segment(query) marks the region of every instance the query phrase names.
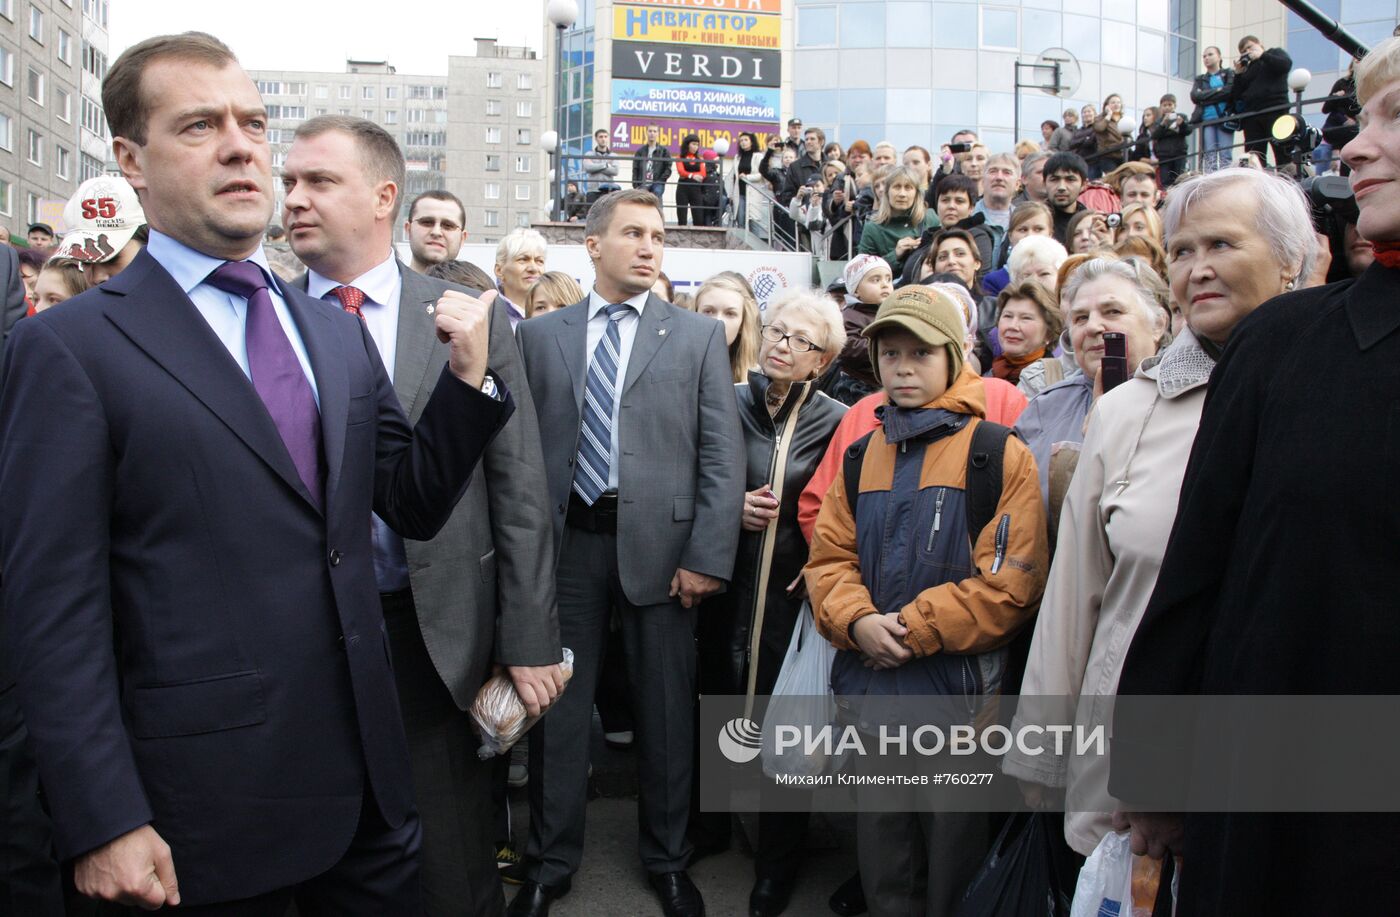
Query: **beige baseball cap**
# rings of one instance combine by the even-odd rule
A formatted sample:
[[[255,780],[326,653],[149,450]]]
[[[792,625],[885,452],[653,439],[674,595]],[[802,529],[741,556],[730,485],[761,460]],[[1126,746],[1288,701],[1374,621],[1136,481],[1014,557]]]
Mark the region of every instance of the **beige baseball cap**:
[[[147,222],[136,193],[129,183],[121,176],[103,175],[86,180],[64,207],[64,223],[69,229],[59,244],[56,253],[87,263],[101,263],[114,258],[127,244],[138,229]]]

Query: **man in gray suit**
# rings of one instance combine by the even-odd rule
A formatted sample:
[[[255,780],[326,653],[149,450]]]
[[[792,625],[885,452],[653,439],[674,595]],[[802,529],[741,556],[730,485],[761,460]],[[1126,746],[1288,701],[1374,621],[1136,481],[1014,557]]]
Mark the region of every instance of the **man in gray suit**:
[[[549,547],[550,528],[536,417],[503,308],[493,305],[491,368],[506,382],[516,402],[516,412],[488,448],[482,465],[441,533],[429,542],[406,541],[373,519],[375,564],[408,739],[416,795],[423,825],[423,892],[429,915],[500,915],[505,905],[495,861],[490,795],[491,764],[476,759],[477,740],[467,710],[494,662],[505,666],[531,713],[548,707],[560,690],[560,648]],[[433,314],[440,299],[466,294],[463,290],[408,270],[392,252],[392,235],[405,163],[394,139],[371,121],[330,115],[305,122],[298,130],[283,171],[284,217],[293,250],[311,270],[299,283],[311,294],[361,314],[376,344],[406,413],[413,420],[422,413],[447,352],[435,335]]]
[[[595,285],[586,300],[520,324],[516,332],[542,428],[551,432],[543,444],[549,496],[558,548],[557,583],[561,637],[574,652],[575,672],[570,689],[530,736],[530,827],[525,885],[510,906],[511,917],[541,917],[569,888],[582,854],[591,709],[614,604],[619,608],[624,648],[624,663],[636,698],[641,857],[668,917],[697,917],[705,912],[701,896],[684,871],[692,850],[685,837],[693,767],[696,613],[703,598],[722,589],[731,573],[740,529],[744,481],[742,441],[722,325],[649,295],[662,264],[665,231],[659,201],[646,190],[630,189],[603,196],[590,210],[585,230],[587,250],[595,268]]]

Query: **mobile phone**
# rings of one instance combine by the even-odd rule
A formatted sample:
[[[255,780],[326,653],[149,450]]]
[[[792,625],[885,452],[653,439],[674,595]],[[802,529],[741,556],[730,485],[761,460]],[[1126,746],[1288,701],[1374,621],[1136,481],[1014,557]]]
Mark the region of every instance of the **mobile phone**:
[[[1103,336],[1104,340],[1104,355],[1101,362],[1100,375],[1103,393],[1107,393],[1127,380],[1128,372],[1125,334],[1118,332],[1105,332]]]

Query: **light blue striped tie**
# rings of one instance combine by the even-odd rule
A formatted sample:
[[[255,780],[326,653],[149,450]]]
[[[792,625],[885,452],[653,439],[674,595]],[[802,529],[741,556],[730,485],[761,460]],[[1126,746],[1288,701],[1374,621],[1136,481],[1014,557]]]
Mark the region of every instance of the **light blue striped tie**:
[[[616,393],[620,346],[620,320],[632,306],[626,302],[607,306],[606,313],[609,320],[604,334],[595,348],[590,363],[586,382],[582,425],[580,433],[578,455],[573,482],[574,489],[590,507],[608,489],[613,410]]]

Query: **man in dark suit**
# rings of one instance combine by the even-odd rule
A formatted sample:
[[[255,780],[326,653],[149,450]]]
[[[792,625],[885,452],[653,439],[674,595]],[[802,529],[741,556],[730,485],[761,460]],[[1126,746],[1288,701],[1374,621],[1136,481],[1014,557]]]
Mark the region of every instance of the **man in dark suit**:
[[[149,246],[110,282],[15,327],[0,407],[0,541],[4,635],[52,818],[59,858],[72,861],[77,890],[94,897],[151,908],[169,904],[197,914],[282,914],[294,899],[303,914],[418,914],[419,829],[405,738],[374,575],[369,517],[373,510],[408,537],[430,538],[444,525],[487,443],[512,410],[502,386],[487,373],[488,306],[465,297],[444,298],[435,311],[436,333],[449,341],[450,358],[416,427],[409,427],[364,322],[282,285],[270,274],[260,245],[273,205],[265,109],[252,82],[226,46],[206,34],[151,38],[128,49],[110,69],[103,92],[116,161],[141,198],[151,229]]]
[[[26,312],[25,291],[18,267],[19,261],[14,249],[7,244],[0,244],[0,296],[4,296],[0,306],[3,310],[3,340],[7,341],[12,328],[19,319],[24,317]]]
[[[692,849],[685,837],[693,772],[696,614],[702,598],[720,590],[731,573],[740,531],[744,477],[741,433],[722,324],[668,304],[648,292],[661,269],[665,233],[659,201],[647,190],[630,189],[603,196],[590,210],[585,232],[596,283],[586,300],[520,324],[516,333],[545,438],[544,457],[558,553],[557,584],[561,638],[575,655],[573,684],[530,737],[530,833],[526,883],[510,907],[512,917],[547,915],[551,902],[566,893],[581,859],[593,695],[614,605],[619,609],[626,667],[635,696],[641,857],[668,917],[696,917],[704,912],[701,896],[685,872]]]
[[[491,338],[492,367],[512,391],[517,410],[485,452],[483,464],[443,530],[429,542],[399,538],[378,517],[373,520],[376,576],[393,655],[423,829],[423,890],[428,915],[499,915],[505,907],[495,857],[490,783],[493,765],[473,754],[479,742],[467,712],[493,661],[505,666],[531,713],[548,706],[562,684],[548,512],[538,427],[503,304],[495,302]],[[406,413],[412,420],[422,413],[448,349],[434,334],[432,313],[444,295],[465,295],[465,289],[417,274],[400,263],[393,250],[393,228],[406,166],[395,140],[374,122],[345,116],[321,116],[301,124],[283,166],[284,217],[293,251],[311,270],[293,285],[339,308],[355,304],[379,350]]]

